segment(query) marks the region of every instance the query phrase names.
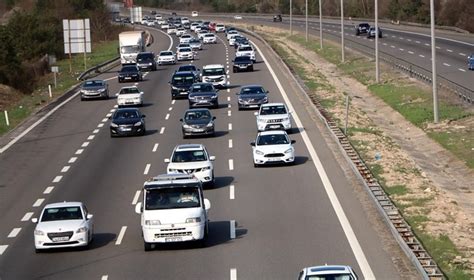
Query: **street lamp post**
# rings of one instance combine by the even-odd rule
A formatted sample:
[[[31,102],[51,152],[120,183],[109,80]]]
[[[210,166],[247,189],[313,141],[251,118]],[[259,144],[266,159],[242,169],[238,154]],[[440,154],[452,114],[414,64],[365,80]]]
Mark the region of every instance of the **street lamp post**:
[[[341,20],[341,60],[344,64],[345,60],[345,53],[344,36],[344,11],[343,0],[341,0]]]
[[[379,83],[380,81],[379,59],[379,35],[378,16],[378,0],[375,0],[375,8],[374,6],[375,12],[375,27],[376,31],[375,40],[375,55],[376,73],[376,83]]]
[[[306,9],[306,20],[305,35],[306,41],[308,41],[308,0],[305,1]]]
[[[434,122],[437,123],[439,122],[438,108],[437,85],[436,57],[435,26],[434,0],[430,0],[430,6],[431,28],[431,41],[432,63],[432,82],[433,100],[433,104]]]
[[[293,33],[292,24],[292,0],[290,0],[290,35],[294,34]]]
[[[324,48],[323,47],[323,37],[322,20],[322,11],[321,0],[319,0],[319,13],[320,29],[320,49]]]

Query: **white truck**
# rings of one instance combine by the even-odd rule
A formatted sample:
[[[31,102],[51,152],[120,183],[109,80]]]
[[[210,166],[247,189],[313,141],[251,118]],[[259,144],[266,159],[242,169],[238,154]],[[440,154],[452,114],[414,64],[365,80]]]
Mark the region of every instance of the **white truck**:
[[[145,31],[127,31],[119,34],[119,45],[121,61],[121,64],[132,64],[136,63],[136,57],[139,52],[144,52],[147,43],[146,38]]]
[[[204,246],[208,235],[209,227],[208,212],[211,207],[209,200],[204,197],[203,189],[200,180],[193,175],[183,174],[164,174],[153,178],[153,179],[144,183],[143,192],[143,201],[136,204],[135,212],[141,215],[141,225],[145,251],[150,251],[155,244],[196,241],[200,246]]]

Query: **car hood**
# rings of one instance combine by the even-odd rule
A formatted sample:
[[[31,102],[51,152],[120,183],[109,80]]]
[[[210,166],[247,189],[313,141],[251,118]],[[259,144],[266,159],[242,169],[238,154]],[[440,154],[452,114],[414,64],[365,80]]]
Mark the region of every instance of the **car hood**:
[[[234,61],[234,64],[250,64],[253,62],[250,60],[251,59],[247,60]]]
[[[254,99],[262,99],[266,97],[268,95],[264,94],[245,94],[243,95],[238,95],[239,99],[243,100]]]
[[[210,123],[211,121],[211,119],[198,119],[194,120],[185,120],[185,124],[190,125],[206,125]]]
[[[257,149],[262,152],[266,154],[271,153],[283,153],[291,147],[291,144],[283,144],[281,145],[260,145],[255,147],[255,149]]]
[[[117,98],[120,99],[124,99],[137,98],[141,97],[141,94],[137,93],[132,93],[134,94],[119,94]]]
[[[81,90],[90,91],[96,91],[101,90],[106,88],[102,86],[90,86],[88,87],[82,87]]]
[[[46,232],[60,232],[71,231],[75,231],[79,228],[86,225],[86,224],[85,220],[80,219],[82,220],[65,220],[55,221],[41,222],[37,224],[36,229],[39,230]]]
[[[138,72],[122,72],[122,71],[117,74],[121,75],[138,75]]]
[[[258,115],[257,118],[265,120],[270,119],[281,119],[289,117],[289,115],[285,114],[272,114],[270,115]]]
[[[162,225],[167,224],[176,224],[185,223],[187,218],[201,217],[203,212],[203,208],[199,207],[195,207],[191,208],[179,208],[169,209],[147,210],[143,211],[143,220],[159,220]]]
[[[218,94],[214,92],[194,92],[189,94],[190,97],[210,97],[215,96]]]
[[[126,118],[124,119],[118,119],[112,120],[112,122],[118,125],[134,124],[142,120],[140,119],[142,118]]]
[[[171,162],[168,164],[168,168],[189,169],[193,169],[206,167],[212,165],[207,161],[197,161],[195,162]]]
[[[189,89],[192,85],[192,83],[182,83],[178,84],[172,84],[173,87],[180,88],[185,88]]]

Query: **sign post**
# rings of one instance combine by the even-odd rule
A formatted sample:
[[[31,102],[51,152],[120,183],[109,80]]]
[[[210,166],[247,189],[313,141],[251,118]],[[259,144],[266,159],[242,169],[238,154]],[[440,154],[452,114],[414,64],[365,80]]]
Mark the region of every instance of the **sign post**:
[[[54,78],[54,86],[56,89],[57,85],[57,74],[59,71],[59,67],[57,66],[52,66],[51,68],[51,72],[53,72]]]

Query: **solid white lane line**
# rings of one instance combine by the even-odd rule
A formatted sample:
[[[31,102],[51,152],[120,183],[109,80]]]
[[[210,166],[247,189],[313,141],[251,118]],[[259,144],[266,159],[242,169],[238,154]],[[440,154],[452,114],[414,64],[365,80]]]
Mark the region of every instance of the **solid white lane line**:
[[[54,186],[49,186],[44,190],[43,194],[49,194],[54,190]]]
[[[101,278],[101,280],[108,280],[108,275],[103,275]]]
[[[165,130],[165,127],[161,127],[160,132],[158,133],[163,134]]]
[[[60,182],[63,176],[56,176],[53,180],[53,181],[51,182],[56,183]]]
[[[70,166],[64,166],[61,171],[61,173],[63,173],[67,172],[70,168]]]
[[[105,125],[103,123],[99,123],[97,127],[100,128],[101,128]]]
[[[231,110],[228,110],[228,116],[231,116]]]
[[[125,234],[127,227],[128,226],[122,226],[121,230],[120,231],[117,239],[115,243],[115,245],[120,245]]]
[[[142,190],[138,190],[138,192],[137,190],[132,201],[132,205],[136,205],[137,204],[140,197],[141,191]]]
[[[152,152],[156,152],[158,148],[159,144],[157,143],[155,143],[153,148],[152,151]]]
[[[365,279],[375,279],[375,276],[358,240],[335,192],[331,182],[319,157],[315,150],[307,133],[303,128],[303,125],[287,94],[280,82],[272,67],[257,45],[255,46],[262,59],[267,66],[282,96],[290,111],[294,113],[294,121],[299,129],[300,133],[313,161],[315,167],[321,180],[342,228],[344,232],[358,264]]]
[[[93,133],[96,134],[101,130],[98,129],[94,129]]]
[[[147,164],[146,166],[143,174],[146,175],[148,174],[151,166],[151,164]]]
[[[232,123],[229,123],[228,126],[228,130],[231,131],[232,129]]]
[[[170,116],[170,114],[166,114],[165,119],[166,120],[168,120]]]
[[[31,212],[27,212],[23,217],[21,220],[22,222],[27,221],[29,221],[33,215],[35,213]]]
[[[95,137],[95,135],[92,135],[88,136],[87,140],[93,140]]]
[[[451,65],[447,63],[443,63],[444,66],[450,67]]]
[[[81,146],[82,148],[83,146],[83,148],[88,146],[89,144],[89,142],[84,142]]]
[[[230,280],[237,280],[237,269],[235,268],[231,268],[230,271]]]
[[[4,255],[3,254],[6,250],[8,247],[8,245],[0,245],[0,255]]]
[[[230,223],[230,237],[231,239],[235,239],[236,235],[235,228],[235,220],[231,220]]]
[[[453,51],[454,50],[447,49],[448,52],[452,53]]]
[[[234,168],[234,166],[233,159],[229,159],[229,170],[233,170]]]
[[[69,163],[74,163],[77,159],[77,157],[71,157],[68,162]]]
[[[13,228],[12,230],[7,237],[8,238],[14,238],[18,235],[21,230],[21,228]]]
[[[228,143],[229,148],[233,148],[233,140],[231,139],[229,139],[229,145]]]
[[[234,185],[230,185],[229,192],[230,192],[229,195],[230,200],[234,200],[235,198],[235,189]]]
[[[42,203],[46,200],[43,198],[39,198],[39,200],[38,198],[32,206],[34,207],[38,207],[42,205]]]
[[[107,122],[108,120],[108,118],[104,118],[104,120],[103,118],[101,122]]]
[[[420,54],[419,57],[420,57],[424,58],[425,56]]]
[[[461,68],[458,68],[459,71],[466,72],[466,70]]]
[[[167,110],[172,111],[173,109],[173,107],[169,107],[169,109]]]

